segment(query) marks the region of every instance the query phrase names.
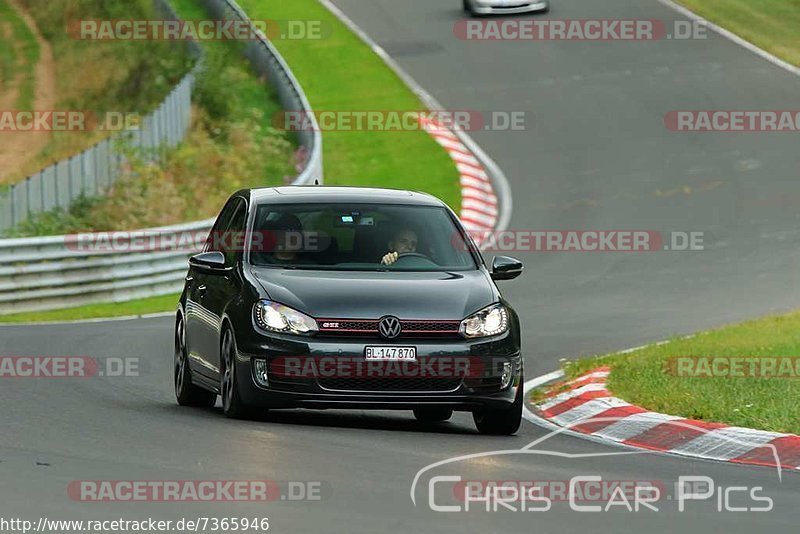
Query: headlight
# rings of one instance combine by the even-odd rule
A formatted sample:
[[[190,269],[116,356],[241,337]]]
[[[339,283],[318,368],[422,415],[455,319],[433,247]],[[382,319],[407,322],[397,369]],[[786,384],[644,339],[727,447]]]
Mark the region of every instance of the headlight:
[[[460,328],[460,332],[464,337],[471,338],[486,337],[501,334],[508,330],[508,313],[505,307],[501,304],[494,304],[472,315],[461,322]]]
[[[254,305],[254,318],[257,326],[266,331],[282,333],[305,334],[316,332],[318,328],[316,321],[312,318],[296,310],[278,303],[266,300],[261,300]]]

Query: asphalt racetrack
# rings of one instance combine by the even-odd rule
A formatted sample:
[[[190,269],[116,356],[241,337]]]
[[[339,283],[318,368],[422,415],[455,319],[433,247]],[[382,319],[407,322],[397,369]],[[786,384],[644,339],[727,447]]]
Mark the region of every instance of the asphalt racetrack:
[[[227,421],[219,411],[177,407],[172,388],[172,318],[152,318],[76,325],[0,327],[0,353],[11,355],[85,355],[100,358],[140,358],[140,376],[47,380],[4,380],[0,392],[0,475],[3,516],[31,519],[176,519],[211,517],[269,517],[270,531],[285,533],[336,532],[533,532],[537,533],[710,532],[738,533],[797,528],[800,481],[795,473],[628,451],[559,435],[522,450],[548,432],[526,421],[515,438],[478,436],[469,414],[458,414],[446,424],[423,425],[406,412],[275,411],[256,421]],[[455,38],[452,25],[463,17],[458,0],[336,0],[336,4],[448,109],[525,111],[530,119],[523,131],[475,131],[471,135],[506,172],[513,194],[512,230],[612,229],[703,232],[705,250],[634,253],[514,252],[527,265],[524,276],[501,285],[520,314],[528,379],[558,368],[559,359],[619,349],[794,307],[800,302],[799,153],[795,135],[783,133],[723,134],[669,132],[662,121],[668,111],[689,109],[794,109],[800,92],[800,79],[713,33],[706,40],[635,42],[468,42]],[[433,512],[428,502],[453,504],[451,482],[428,483],[438,475],[460,476],[464,480],[565,480],[596,474],[609,481],[655,481],[666,489],[657,510],[578,512],[566,502],[553,502],[550,511],[489,510],[474,502],[469,511]],[[67,491],[71,482],[85,480],[258,480],[318,482],[319,500],[276,499],[273,503],[80,502]],[[668,25],[681,16],[655,0],[556,0],[548,17],[564,19],[661,19]],[[714,498],[680,504],[673,484],[682,476],[708,476],[714,481]],[[491,451],[506,451],[447,463],[422,472],[411,499],[412,482],[419,471],[441,460]],[[768,512],[729,511],[729,507],[762,507],[750,490],[774,504]],[[716,498],[735,486],[748,491],[731,493],[727,506]]]

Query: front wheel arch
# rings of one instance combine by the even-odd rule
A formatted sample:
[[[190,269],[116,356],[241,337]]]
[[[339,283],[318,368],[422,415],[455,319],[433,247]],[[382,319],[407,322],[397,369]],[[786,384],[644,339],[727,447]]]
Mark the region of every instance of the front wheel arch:
[[[251,417],[254,412],[253,408],[244,402],[239,391],[239,380],[250,377],[240,377],[237,367],[237,351],[236,336],[231,322],[226,317],[222,323],[220,331],[220,391],[223,407],[223,412],[228,418],[243,419]],[[226,334],[230,334],[232,354],[228,363],[225,344]],[[227,384],[228,391],[225,387],[225,380],[231,381]],[[226,367],[231,365],[230,374]]]

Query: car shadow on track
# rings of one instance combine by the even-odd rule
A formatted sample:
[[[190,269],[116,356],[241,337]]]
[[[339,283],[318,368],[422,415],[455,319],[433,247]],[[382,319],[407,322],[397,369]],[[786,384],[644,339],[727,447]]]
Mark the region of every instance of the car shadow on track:
[[[453,417],[457,422],[423,423],[415,420],[410,411],[399,411],[395,412],[383,411],[370,412],[350,410],[321,410],[287,409],[285,410],[270,410],[236,422],[243,424],[254,424],[263,423],[302,426],[312,426],[336,428],[350,428],[355,429],[463,435],[476,435],[477,431],[471,424],[471,419],[461,422],[458,411]],[[209,409],[173,406],[169,411],[182,415],[209,418],[217,418],[221,421],[233,421],[224,417],[220,406]]]

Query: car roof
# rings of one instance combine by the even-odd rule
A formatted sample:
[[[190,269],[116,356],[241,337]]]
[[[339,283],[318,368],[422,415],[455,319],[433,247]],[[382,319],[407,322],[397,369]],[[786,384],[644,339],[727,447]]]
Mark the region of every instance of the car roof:
[[[348,186],[332,186],[310,185],[308,186],[290,186],[259,188],[254,188],[243,192],[249,191],[251,200],[255,203],[291,204],[298,203],[370,203],[433,206],[441,207],[445,204],[435,197],[426,193],[395,189]]]

